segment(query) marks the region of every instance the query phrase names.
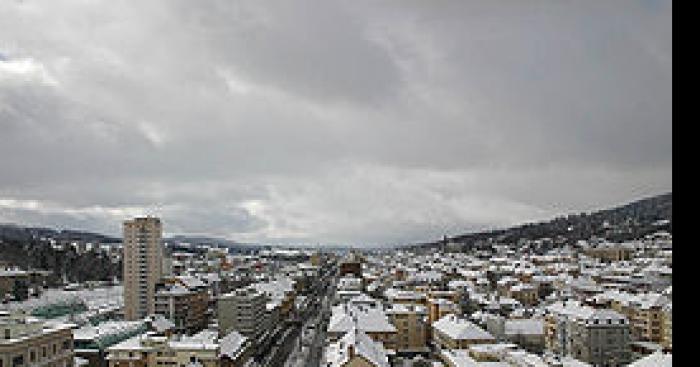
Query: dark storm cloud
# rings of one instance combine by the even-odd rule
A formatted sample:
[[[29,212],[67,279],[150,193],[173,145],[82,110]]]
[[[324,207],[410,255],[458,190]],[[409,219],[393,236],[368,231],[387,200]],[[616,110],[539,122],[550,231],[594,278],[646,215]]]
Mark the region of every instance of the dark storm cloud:
[[[599,208],[671,190],[671,2],[489,1],[457,1],[351,2],[315,1],[264,3],[256,1],[194,3],[190,1],[0,1],[0,155],[0,220],[118,232],[121,219],[145,213],[162,215],[168,232],[210,233],[244,241],[376,244],[403,242],[538,219],[565,212]]]

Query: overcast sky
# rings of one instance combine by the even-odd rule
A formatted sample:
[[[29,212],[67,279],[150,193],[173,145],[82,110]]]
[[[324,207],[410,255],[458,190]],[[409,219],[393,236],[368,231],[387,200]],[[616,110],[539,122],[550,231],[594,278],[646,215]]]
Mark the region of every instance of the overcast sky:
[[[43,0],[0,0],[0,221],[120,234],[122,220],[142,214],[161,215],[166,234],[183,233],[216,235],[239,241],[272,243],[401,244],[613,206],[671,190],[672,74],[672,1],[521,1],[417,1]]]

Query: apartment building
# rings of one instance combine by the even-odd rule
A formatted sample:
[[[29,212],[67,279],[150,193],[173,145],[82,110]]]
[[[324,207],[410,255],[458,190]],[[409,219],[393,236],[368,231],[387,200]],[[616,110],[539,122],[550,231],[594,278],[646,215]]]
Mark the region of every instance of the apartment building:
[[[507,289],[506,293],[506,297],[512,298],[524,305],[531,306],[536,305],[539,301],[538,297],[537,288],[530,284],[523,283],[519,283],[514,285]]]
[[[665,350],[672,351],[672,303],[668,302],[663,308],[662,324],[663,336],[661,344]]]
[[[661,343],[663,339],[663,330],[662,326],[663,318],[663,307],[671,301],[665,296],[658,293],[650,293],[634,294],[623,292],[614,291],[605,293],[599,297],[602,301],[607,301],[612,309],[624,315],[630,320],[631,328],[631,336],[633,340],[646,341],[657,343]]]
[[[202,367],[219,367],[219,344],[217,339],[218,333],[215,331],[205,330],[191,336],[182,336],[170,338],[160,351],[156,353],[156,366],[175,367],[186,366],[193,362]]]
[[[287,318],[294,307],[294,303],[296,296],[295,286],[296,282],[287,277],[280,277],[280,278],[266,282],[253,283],[251,286],[268,297],[274,304],[278,306],[279,317],[283,318]]]
[[[358,278],[362,278],[362,261],[359,256],[355,254],[351,254],[340,262],[339,267],[339,276],[350,276]]]
[[[454,314],[456,315],[459,311],[459,306],[453,302],[447,299],[441,298],[436,298],[434,299],[429,299],[428,304],[428,322],[431,324],[442,318],[446,315],[450,314]]]
[[[588,256],[600,259],[607,262],[614,262],[619,261],[630,260],[632,256],[633,252],[633,248],[626,244],[601,244],[601,245],[584,250],[584,253]]]
[[[0,366],[15,367],[23,366],[32,367],[36,366],[65,367],[72,367],[74,355],[73,346],[73,336],[70,325],[46,322],[26,315],[22,313],[14,313],[2,312],[0,316],[0,330],[2,337],[0,341]]]
[[[234,330],[247,337],[256,339],[270,329],[269,321],[266,316],[266,306],[268,299],[263,293],[251,287],[247,287],[233,291],[220,297],[217,303],[217,312],[220,332],[221,336],[227,334]]]
[[[103,322],[97,325],[86,325],[73,331],[75,357],[84,358],[87,362],[86,367],[107,367],[106,354],[107,348],[129,338],[142,333],[148,329],[147,324],[144,319],[140,321],[109,321]]]
[[[432,324],[432,342],[439,350],[446,349],[467,349],[470,345],[495,342],[495,338],[490,334],[478,326],[469,321],[456,316],[452,313],[443,317]]]
[[[500,341],[508,341],[516,344],[530,352],[535,353],[541,353],[544,348],[545,343],[544,330],[544,319],[538,318],[508,319],[499,315],[486,314],[485,321],[487,331]]]
[[[207,314],[209,303],[209,295],[207,286],[191,287],[175,283],[177,284],[158,284],[155,296],[155,314],[163,316],[174,323],[175,327],[174,332],[178,334],[193,334],[202,330],[207,327],[209,319]]]
[[[660,352],[656,352],[651,354],[637,360],[630,364],[628,367],[672,367],[672,354],[669,353],[667,354]]]
[[[52,275],[52,271],[31,269],[29,270],[23,270],[16,267],[7,265],[4,262],[0,264],[0,296],[3,299],[13,299],[17,301],[26,300],[29,296],[29,289],[46,284],[46,280]]]
[[[393,304],[397,303],[406,304],[410,304],[427,306],[428,300],[426,293],[409,290],[401,290],[393,288],[388,288],[384,293],[384,297],[388,302]]]
[[[219,340],[219,355],[220,367],[243,367],[248,365],[248,363],[252,357],[254,349],[253,341],[250,339],[235,331],[232,331],[224,337]]]
[[[545,348],[557,354],[563,356],[570,356],[576,359],[598,366],[622,366],[630,362],[631,355],[630,346],[630,327],[628,319],[623,315],[611,309],[596,309],[583,305],[576,301],[564,301],[554,303],[546,308],[545,325]]]
[[[331,367],[389,367],[390,365],[387,351],[382,344],[374,340],[363,332],[356,329],[352,329],[346,333],[337,341],[328,345],[325,355],[325,361],[324,366]]]
[[[124,310],[125,319],[131,321],[141,319],[155,312],[155,299],[156,285],[162,275],[162,260],[163,248],[161,243],[162,237],[162,225],[159,218],[151,217],[143,217],[125,221],[123,225],[123,246]]]
[[[156,334],[151,332],[138,335],[123,341],[109,348],[107,358],[110,367],[178,367],[196,365],[202,367],[236,367],[243,366],[250,357],[252,349],[249,339],[234,331],[219,339],[217,331],[205,330],[191,336],[174,336],[170,337]]]
[[[387,313],[377,304],[358,304],[348,303],[333,307],[327,331],[328,337],[331,341],[336,341],[350,330],[356,329],[366,334],[374,340],[383,344],[384,348],[392,350],[396,350],[397,340],[397,329],[389,320]]]
[[[460,302],[460,293],[454,290],[439,290],[431,289],[426,292],[429,299],[445,299],[457,304]]]
[[[400,353],[402,352],[409,353],[425,352],[429,349],[427,344],[428,338],[429,326],[427,318],[427,309],[423,306],[399,304],[395,304],[386,311],[390,322],[396,329],[396,351]]]

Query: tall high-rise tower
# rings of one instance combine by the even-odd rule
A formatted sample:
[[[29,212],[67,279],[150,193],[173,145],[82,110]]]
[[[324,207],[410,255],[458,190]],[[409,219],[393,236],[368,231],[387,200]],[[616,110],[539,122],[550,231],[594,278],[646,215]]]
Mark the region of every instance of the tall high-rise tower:
[[[124,315],[126,320],[137,320],[155,312],[155,287],[162,275],[162,262],[163,250],[161,242],[162,236],[162,225],[159,218],[151,217],[143,217],[125,221],[123,227],[123,252],[124,304]]]

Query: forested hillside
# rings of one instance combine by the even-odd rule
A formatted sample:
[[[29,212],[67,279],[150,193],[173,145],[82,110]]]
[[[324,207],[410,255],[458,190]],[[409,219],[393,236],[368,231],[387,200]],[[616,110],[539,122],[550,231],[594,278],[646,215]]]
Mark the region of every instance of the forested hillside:
[[[558,217],[550,221],[526,224],[506,229],[474,233],[451,237],[449,241],[467,246],[479,245],[485,242],[508,244],[516,243],[521,240],[534,240],[544,238],[557,239],[558,244],[573,244],[580,240],[586,240],[594,237],[605,238],[611,241],[619,242],[639,238],[651,233],[663,230],[672,233],[672,193],[666,194],[640,200],[623,206],[591,213],[582,213]],[[416,248],[428,248],[441,245],[445,241],[436,241],[412,246]]]

